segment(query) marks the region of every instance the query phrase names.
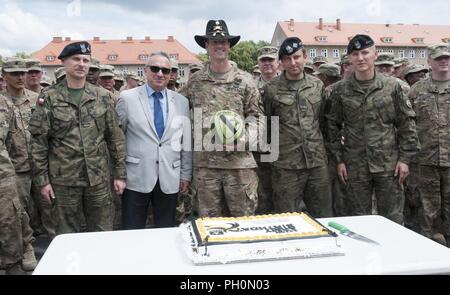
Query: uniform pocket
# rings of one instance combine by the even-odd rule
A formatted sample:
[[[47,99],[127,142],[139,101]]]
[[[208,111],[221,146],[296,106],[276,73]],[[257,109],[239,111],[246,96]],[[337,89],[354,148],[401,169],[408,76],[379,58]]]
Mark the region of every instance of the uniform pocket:
[[[64,138],[67,133],[74,127],[74,120],[72,116],[68,111],[55,108],[53,111],[53,129],[52,127],[53,136],[57,138]]]
[[[97,128],[100,133],[103,133],[105,129],[106,125],[106,115],[105,117],[106,109],[104,108],[96,108],[92,110],[91,109],[90,114],[94,117]]]
[[[378,110],[379,115],[384,123],[391,123],[394,121],[395,117],[395,110],[394,103],[392,97],[380,97],[374,99],[374,104]]]
[[[295,97],[292,95],[277,95],[274,100],[280,102],[282,104],[291,106],[295,101]]]

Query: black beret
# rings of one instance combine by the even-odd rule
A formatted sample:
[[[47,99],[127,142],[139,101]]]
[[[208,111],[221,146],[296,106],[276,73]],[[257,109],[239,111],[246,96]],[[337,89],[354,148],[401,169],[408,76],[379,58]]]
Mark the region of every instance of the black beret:
[[[66,45],[58,57],[58,59],[62,59],[73,55],[80,54],[87,55],[91,55],[91,47],[89,43],[85,41],[81,41],[83,42],[77,42]]]
[[[290,37],[286,39],[285,39],[281,45],[278,54],[280,60],[283,56],[287,55],[287,56],[292,54],[303,48],[303,44],[301,40],[299,38],[295,37]]]
[[[350,41],[347,47],[347,54],[349,54],[356,50],[358,51],[367,48],[371,47],[375,44],[373,40],[370,36],[366,35],[359,34],[359,35],[354,36]]]

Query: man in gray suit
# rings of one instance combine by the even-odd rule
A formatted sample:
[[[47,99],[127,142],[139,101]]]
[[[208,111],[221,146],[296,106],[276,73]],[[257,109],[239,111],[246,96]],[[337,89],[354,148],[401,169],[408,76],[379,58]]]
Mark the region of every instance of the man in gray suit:
[[[188,100],[183,96],[166,88],[169,82],[171,68],[169,56],[163,52],[156,52],[151,55],[145,69],[147,83],[134,89],[123,91],[120,95],[117,106],[117,111],[121,120],[126,138],[126,152],[127,186],[124,192],[122,202],[122,223],[124,229],[137,229],[145,227],[149,202],[152,201],[155,227],[174,227],[178,192],[185,193],[188,189],[192,174],[191,129]]]

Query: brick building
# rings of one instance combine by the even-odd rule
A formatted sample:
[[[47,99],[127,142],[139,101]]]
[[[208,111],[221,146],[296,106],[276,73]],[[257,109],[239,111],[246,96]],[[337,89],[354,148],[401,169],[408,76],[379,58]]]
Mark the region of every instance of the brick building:
[[[93,40],[86,40],[92,45],[92,56],[100,60],[100,64],[107,64],[115,66],[116,69],[124,71],[133,72],[141,76],[143,75],[144,66],[152,52],[163,50],[168,53],[171,59],[176,61],[179,65],[179,79],[182,84],[186,82],[188,77],[188,65],[192,63],[201,63],[195,54],[191,52],[172,36],[170,36],[166,39],[151,39],[149,36],[144,39],[135,39],[128,37],[123,40],[103,40],[98,37],[94,37]],[[33,53],[32,57],[38,59],[42,62],[45,73],[53,78],[53,74],[56,68],[61,67],[61,62],[57,57],[64,47],[68,44],[77,41],[70,38],[54,37],[53,40],[41,49]]]
[[[342,23],[339,18],[333,23],[325,23],[321,17],[317,23],[309,22],[296,22],[292,19],[288,21],[281,21],[277,23],[271,43],[274,46],[279,46],[285,38],[296,36],[300,38],[305,45],[308,57],[311,59],[320,55],[327,57],[330,62],[338,61],[341,55],[346,53],[346,47],[350,39],[357,34],[365,34],[371,36],[375,41],[377,48],[380,52],[391,52],[397,57],[406,57],[410,59],[412,63],[427,64],[427,56],[426,47],[432,44],[439,43],[450,43],[450,26],[439,25],[399,24],[366,24]]]

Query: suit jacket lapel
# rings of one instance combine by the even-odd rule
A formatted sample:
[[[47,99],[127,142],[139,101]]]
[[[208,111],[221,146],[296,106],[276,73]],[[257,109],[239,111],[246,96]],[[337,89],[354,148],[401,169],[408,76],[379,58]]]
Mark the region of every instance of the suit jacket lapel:
[[[158,138],[154,124],[154,117],[150,110],[148,95],[146,89],[144,84],[142,87],[141,85],[138,94],[141,105],[151,129],[150,135],[157,141],[159,141]]]

